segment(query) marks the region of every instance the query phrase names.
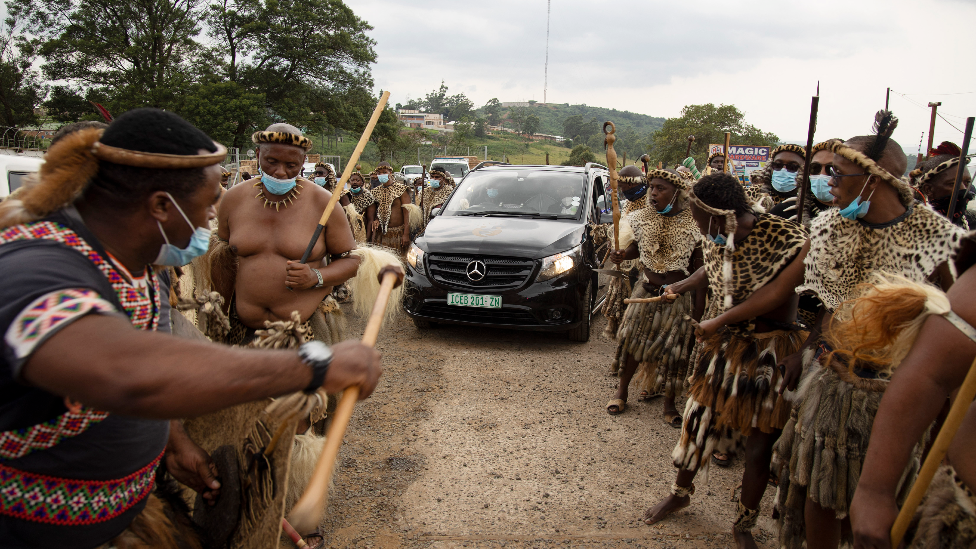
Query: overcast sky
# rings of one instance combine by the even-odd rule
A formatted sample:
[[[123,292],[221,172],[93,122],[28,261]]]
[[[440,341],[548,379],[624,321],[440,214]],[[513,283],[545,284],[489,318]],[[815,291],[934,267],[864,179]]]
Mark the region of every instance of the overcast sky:
[[[614,108],[663,117],[677,116],[684,105],[706,103],[733,104],[746,113],[746,121],[787,141],[806,141],[810,102],[819,79],[821,92],[817,140],[869,133],[875,111],[884,106],[886,86],[893,88],[889,107],[902,120],[893,138],[913,153],[929,123],[928,101],[943,101],[938,111],[962,131],[966,117],[976,113],[976,1],[950,0],[858,0],[805,2],[767,1],[716,2],[551,0],[547,101]],[[357,14],[372,25],[378,59],[373,71],[376,88],[392,91],[391,104],[426,95],[444,80],[451,93],[463,92],[479,107],[494,96],[503,101],[543,100],[547,0],[495,0],[491,2],[432,0],[346,0]],[[962,133],[938,118],[934,141],[950,140],[961,144]]]

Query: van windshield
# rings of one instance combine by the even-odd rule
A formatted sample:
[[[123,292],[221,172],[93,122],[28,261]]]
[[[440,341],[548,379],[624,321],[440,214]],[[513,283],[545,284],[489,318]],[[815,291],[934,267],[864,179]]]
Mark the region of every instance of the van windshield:
[[[432,171],[436,168],[440,168],[448,172],[455,180],[459,180],[467,174],[466,165],[459,163],[434,163],[430,166]]]
[[[421,166],[403,166],[403,173],[406,175],[421,174],[423,170]]]
[[[548,217],[572,219],[578,219],[585,201],[585,177],[578,173],[565,173],[535,169],[530,171],[507,170],[490,172],[478,170],[469,174],[453,194],[444,209],[444,215],[480,215]]]

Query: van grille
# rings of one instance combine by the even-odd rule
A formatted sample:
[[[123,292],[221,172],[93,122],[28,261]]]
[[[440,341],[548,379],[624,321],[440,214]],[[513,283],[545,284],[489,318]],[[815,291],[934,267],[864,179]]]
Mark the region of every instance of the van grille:
[[[523,285],[533,273],[536,264],[533,260],[465,255],[431,254],[428,258],[428,267],[430,275],[435,281],[448,286],[472,290],[504,290],[517,288]],[[468,265],[475,260],[483,262],[486,268],[485,277],[479,281],[473,281],[468,278],[466,270]]]

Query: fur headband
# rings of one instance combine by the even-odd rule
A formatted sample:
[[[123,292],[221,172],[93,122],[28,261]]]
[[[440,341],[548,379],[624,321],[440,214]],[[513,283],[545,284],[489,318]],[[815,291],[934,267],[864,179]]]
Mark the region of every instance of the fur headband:
[[[776,155],[782,152],[789,152],[797,154],[800,156],[805,158],[805,147],[793,144],[783,144],[778,146],[771,152],[770,157],[770,161],[775,158]]]
[[[959,163],[959,157],[954,157],[939,164],[933,168],[927,171],[920,169],[916,169],[909,173],[909,177],[916,187],[920,187],[925,183],[940,174],[958,165]]]
[[[622,183],[630,185],[637,185],[642,184],[647,180],[643,174],[640,176],[622,176],[617,179],[618,183]]]
[[[0,228],[35,221],[71,204],[80,196],[99,170],[99,161],[142,168],[173,169],[199,168],[218,164],[226,158],[226,148],[217,143],[217,152],[201,155],[179,155],[134,151],[105,145],[99,142],[103,128],[87,128],[65,135],[49,148],[37,175],[29,177],[28,182],[0,204]]]
[[[688,195],[689,200],[698,208],[713,216],[720,216],[724,217],[726,226],[726,241],[723,260],[724,298],[724,309],[727,310],[732,307],[733,293],[733,281],[732,256],[735,250],[734,240],[734,236],[737,229],[737,218],[734,210],[725,210],[713,207],[705,203],[695,195],[694,190],[689,190]]]
[[[322,168],[331,173],[332,169],[330,165],[326,163],[321,162],[317,162],[314,166],[316,169],[321,167]]]
[[[652,169],[647,172],[646,179],[649,183],[653,178],[662,179],[669,182],[680,190],[687,190],[690,186],[690,181],[685,179],[673,172],[662,169]]]
[[[833,153],[842,157],[855,164],[869,174],[878,177],[890,185],[898,192],[900,200],[905,207],[910,207],[914,202],[913,190],[907,182],[894,176],[864,154],[848,146],[841,142],[836,142],[830,147]]]
[[[818,152],[826,150],[830,150],[835,142],[843,142],[843,140],[837,138],[834,138],[815,144],[812,149],[812,154],[816,154]]]
[[[711,153],[708,157],[706,161],[706,165],[710,164],[713,159],[720,156],[725,156],[724,149],[723,151],[719,151]]]
[[[306,152],[312,148],[312,141],[308,138],[301,135],[283,132],[271,131],[257,131],[252,136],[252,141],[256,144],[280,144],[294,146],[302,148]]]

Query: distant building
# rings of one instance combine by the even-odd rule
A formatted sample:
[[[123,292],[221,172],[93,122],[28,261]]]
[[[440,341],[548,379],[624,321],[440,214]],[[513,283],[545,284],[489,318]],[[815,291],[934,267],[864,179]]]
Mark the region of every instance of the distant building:
[[[519,107],[531,107],[530,102],[526,101],[524,102],[502,102],[500,106],[504,108]]]
[[[397,114],[400,122],[410,128],[421,128],[433,130],[444,131],[454,130],[451,123],[445,123],[442,114],[423,113],[417,110],[401,109]]]

